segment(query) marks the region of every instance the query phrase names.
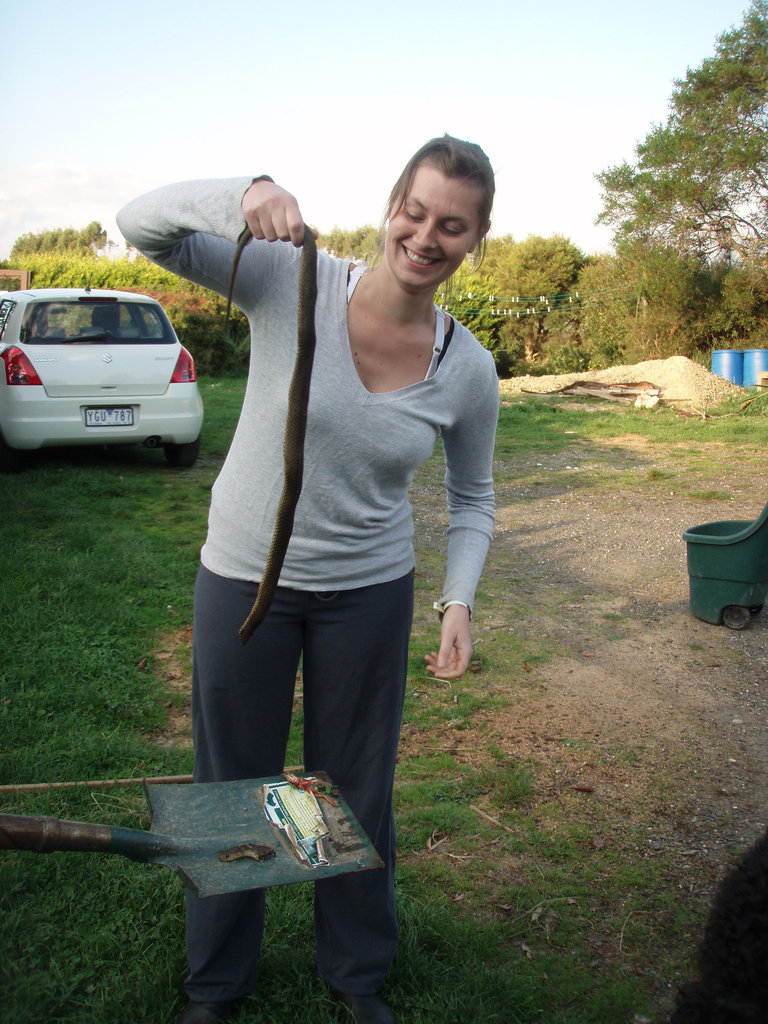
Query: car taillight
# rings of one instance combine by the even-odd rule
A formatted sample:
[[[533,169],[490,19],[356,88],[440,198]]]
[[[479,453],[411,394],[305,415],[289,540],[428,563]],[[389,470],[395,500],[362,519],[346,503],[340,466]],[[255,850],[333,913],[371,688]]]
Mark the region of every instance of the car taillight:
[[[181,350],[170,382],[175,383],[192,382],[196,381],[196,373],[193,359],[190,353],[181,345]]]
[[[15,347],[10,347],[1,354],[4,363],[6,383],[10,385],[42,385],[41,381],[31,362],[24,352]]]

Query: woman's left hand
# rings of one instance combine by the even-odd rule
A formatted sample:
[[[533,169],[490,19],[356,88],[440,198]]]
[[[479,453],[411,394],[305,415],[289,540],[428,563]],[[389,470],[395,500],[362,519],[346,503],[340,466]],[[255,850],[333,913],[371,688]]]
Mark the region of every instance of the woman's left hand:
[[[469,665],[473,649],[471,638],[469,609],[462,605],[451,605],[446,609],[442,620],[440,649],[438,653],[433,652],[425,656],[427,671],[440,679],[458,679],[465,673]]]

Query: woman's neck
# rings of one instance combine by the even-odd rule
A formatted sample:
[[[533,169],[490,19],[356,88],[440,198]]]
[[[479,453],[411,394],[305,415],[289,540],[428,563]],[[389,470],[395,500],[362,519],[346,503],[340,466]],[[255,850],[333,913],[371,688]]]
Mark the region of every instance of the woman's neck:
[[[356,289],[356,293],[362,289],[361,298],[381,315],[396,322],[413,326],[419,323],[434,323],[434,293],[419,291],[411,292],[403,289],[388,270],[386,264],[382,264],[365,272]]]

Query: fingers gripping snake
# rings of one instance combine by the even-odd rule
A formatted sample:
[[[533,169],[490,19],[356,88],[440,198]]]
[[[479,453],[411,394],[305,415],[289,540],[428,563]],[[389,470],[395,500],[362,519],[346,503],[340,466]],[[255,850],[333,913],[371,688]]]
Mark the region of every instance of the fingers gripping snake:
[[[296,358],[290,385],[283,447],[284,467],[284,480],[271,545],[255,602],[246,620],[239,631],[240,640],[244,645],[266,616],[275,592],[292,532],[296,508],[302,488],[305,437],[310,384],[316,339],[315,330],[315,308],[317,293],[317,254],[314,236],[309,228],[305,227],[300,266],[298,294],[297,322],[298,330]],[[231,274],[227,310],[228,321],[235,279],[242,252],[253,237],[247,227],[238,241]]]

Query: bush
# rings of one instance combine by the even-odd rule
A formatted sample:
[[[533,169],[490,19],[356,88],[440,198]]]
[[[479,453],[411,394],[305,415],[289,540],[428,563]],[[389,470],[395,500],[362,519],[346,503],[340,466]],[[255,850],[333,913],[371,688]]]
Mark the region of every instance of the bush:
[[[590,355],[583,347],[572,342],[555,339],[548,344],[546,350],[546,369],[548,373],[559,375],[564,374],[585,372],[590,368]]]

